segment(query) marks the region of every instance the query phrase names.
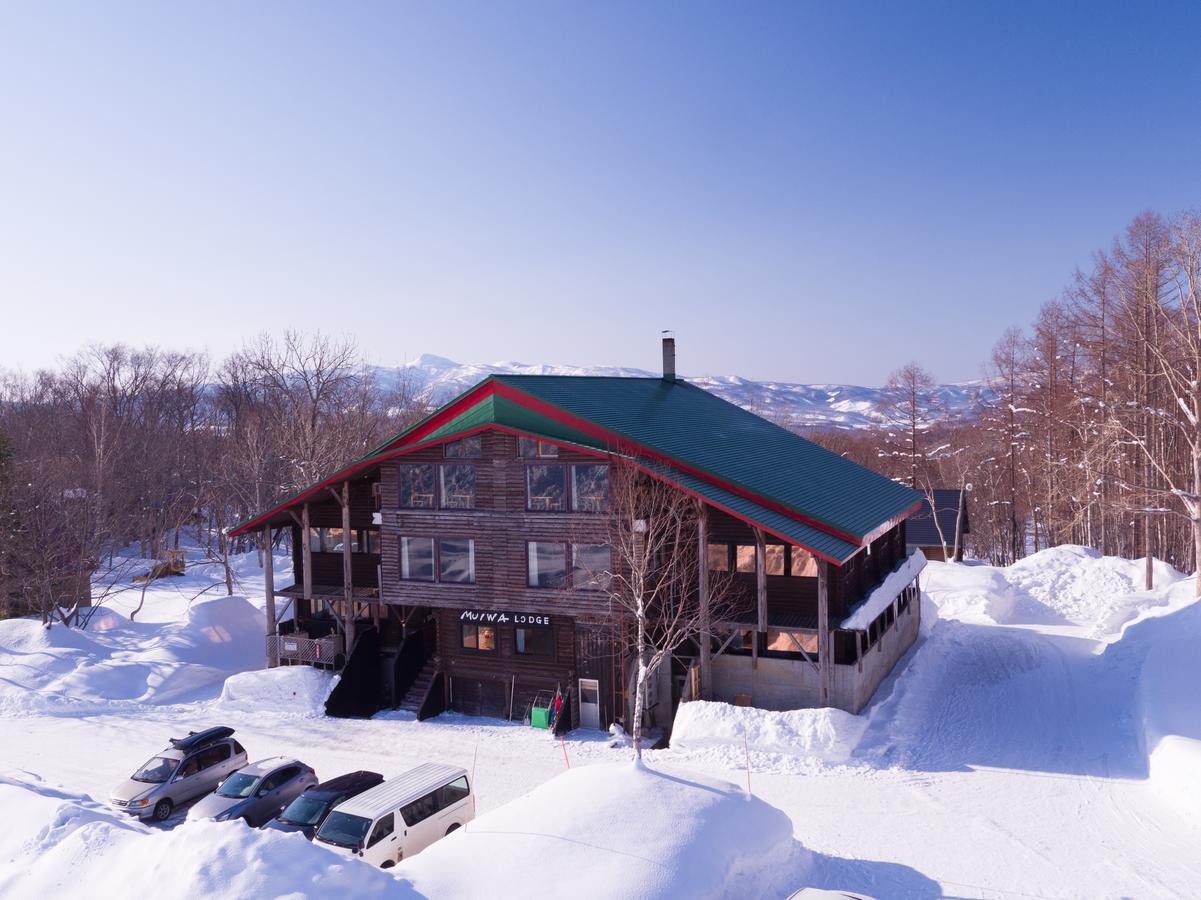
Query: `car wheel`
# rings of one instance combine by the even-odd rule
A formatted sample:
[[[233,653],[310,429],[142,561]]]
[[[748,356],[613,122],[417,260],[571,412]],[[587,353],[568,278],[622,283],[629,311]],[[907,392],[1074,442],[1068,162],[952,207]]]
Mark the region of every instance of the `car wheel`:
[[[156,803],[153,809],[152,815],[154,820],[158,822],[164,822],[169,818],[173,810],[173,804],[171,800],[167,798],[163,798]]]
[[[380,869],[389,869],[395,866],[395,861],[391,860],[387,860],[381,864]]]
[[[461,827],[459,823],[454,823],[446,830],[446,836],[450,834]]]

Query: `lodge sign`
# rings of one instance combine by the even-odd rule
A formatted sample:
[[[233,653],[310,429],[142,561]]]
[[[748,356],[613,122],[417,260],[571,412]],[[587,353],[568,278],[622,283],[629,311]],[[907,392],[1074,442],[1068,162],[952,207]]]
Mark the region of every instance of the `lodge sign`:
[[[461,622],[484,624],[510,624],[520,627],[551,627],[551,617],[547,615],[515,612],[497,611],[463,610],[459,617]]]

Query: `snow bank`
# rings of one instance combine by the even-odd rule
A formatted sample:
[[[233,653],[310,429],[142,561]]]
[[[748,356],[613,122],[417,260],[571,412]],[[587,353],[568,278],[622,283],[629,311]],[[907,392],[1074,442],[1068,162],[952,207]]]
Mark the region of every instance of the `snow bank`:
[[[874,589],[852,615],[844,619],[840,627],[844,629],[857,630],[867,629],[873,620],[883,612],[896,599],[897,595],[921,573],[927,564],[927,560],[920,549],[915,549],[912,554],[895,569]]]
[[[166,623],[132,622],[113,610],[99,610],[85,630],[56,625],[48,629],[32,618],[0,621],[0,716],[34,713],[79,712],[128,704],[161,704],[191,699],[225,680],[230,674],[263,666],[265,622],[261,612],[240,595],[199,600],[191,604],[181,621]]]
[[[741,752],[745,740],[749,750],[796,756],[812,756],[831,763],[845,762],[855,750],[867,726],[867,720],[838,709],[805,709],[781,712],[735,706],[718,702],[695,701],[681,704],[673,725],[671,744],[673,750],[688,752],[732,745]]]
[[[305,717],[323,717],[325,703],[338,678],[331,672],[308,666],[287,666],[278,668],[244,672],[227,678],[217,705],[221,708],[256,713],[267,711]]]
[[[430,897],[520,897],[559,894],[580,898],[700,898],[784,896],[803,884],[810,867],[810,855],[793,839],[793,827],[786,813],[726,782],[693,775],[673,775],[628,763],[623,765],[601,764],[568,770],[521,798],[484,815],[397,868],[396,873],[411,879],[418,892]]]
[[[382,871],[342,857],[295,834],[253,830],[240,823],[188,822],[169,832],[152,829],[113,812],[84,796],[68,794],[27,777],[0,777],[0,806],[9,818],[0,839],[0,897],[115,897],[138,893],[163,898],[203,898],[305,896],[363,898],[416,896],[405,884]]]

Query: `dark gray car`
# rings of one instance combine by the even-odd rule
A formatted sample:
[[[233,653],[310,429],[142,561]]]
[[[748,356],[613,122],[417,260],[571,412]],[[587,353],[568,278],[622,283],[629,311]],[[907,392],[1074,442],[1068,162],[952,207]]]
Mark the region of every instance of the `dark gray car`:
[[[188,819],[213,819],[220,821],[242,819],[252,826],[258,827],[274,818],[294,799],[307,789],[316,785],[318,780],[313,769],[291,757],[274,757],[255,762],[230,775],[214,792],[196,803],[188,813]]]

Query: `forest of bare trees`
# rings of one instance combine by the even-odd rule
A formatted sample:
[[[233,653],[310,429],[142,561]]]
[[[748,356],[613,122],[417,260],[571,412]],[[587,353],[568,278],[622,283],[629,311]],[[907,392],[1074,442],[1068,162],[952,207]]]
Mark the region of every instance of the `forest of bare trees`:
[[[0,389],[0,612],[38,612],[45,618],[70,616],[81,573],[111,571],[123,563],[116,551],[132,545],[141,559],[156,558],[189,528],[212,560],[226,561],[231,551],[224,534],[232,524],[360,456],[422,412],[422,406],[400,386],[382,387],[363,364],[352,341],[288,333],[280,339],[259,336],[216,366],[203,354],[93,345],[65,361],[57,370],[4,378]]]
[[[1156,557],[1191,573],[1201,552],[1201,212],[1166,218],[1149,211],[1140,215],[1023,328],[1001,335],[983,368],[984,384],[976,408],[953,419],[940,405],[935,377],[918,362],[905,363],[891,376],[878,411],[883,426],[873,432],[805,432],[829,447],[928,494],[940,486],[969,490],[970,555],[1003,565],[1045,547],[1072,542],[1131,559]],[[228,526],[356,458],[426,411],[405,385],[381,386],[349,340],[289,333],[255,338],[217,365],[203,354],[112,346],[90,346],[51,370],[0,379],[0,613],[39,611],[46,619],[71,615],[70,598],[87,589],[79,574],[119,566],[118,548],[135,546],[141,558],[155,558],[190,525],[213,560],[229,559]]]

